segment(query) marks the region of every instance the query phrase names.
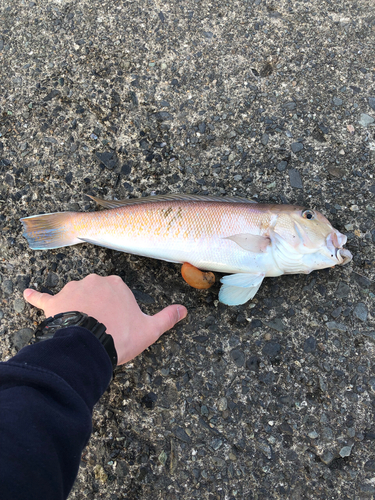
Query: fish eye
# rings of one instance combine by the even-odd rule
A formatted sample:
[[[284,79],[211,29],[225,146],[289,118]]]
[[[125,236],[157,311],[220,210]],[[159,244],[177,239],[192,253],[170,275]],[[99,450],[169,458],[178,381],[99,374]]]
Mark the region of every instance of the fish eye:
[[[302,213],[302,217],[306,219],[311,220],[315,218],[315,213],[311,210],[304,210]]]

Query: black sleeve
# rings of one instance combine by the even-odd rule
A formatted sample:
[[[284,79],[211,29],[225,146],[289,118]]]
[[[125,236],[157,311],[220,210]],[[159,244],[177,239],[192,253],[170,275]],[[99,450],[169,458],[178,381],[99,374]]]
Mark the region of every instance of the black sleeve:
[[[81,454],[89,439],[92,429],[92,408],[107,388],[112,376],[112,368],[109,356],[99,341],[86,329],[79,327],[69,327],[58,331],[53,338],[24,348],[14,357],[0,365],[0,500],[59,500],[66,499],[72,487],[78,471]]]

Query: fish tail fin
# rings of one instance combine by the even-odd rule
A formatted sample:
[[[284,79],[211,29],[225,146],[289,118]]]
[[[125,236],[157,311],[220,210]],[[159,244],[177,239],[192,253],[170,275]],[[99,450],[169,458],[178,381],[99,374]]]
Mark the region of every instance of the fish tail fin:
[[[24,229],[23,236],[26,238],[31,249],[36,250],[40,250],[51,249],[74,245],[83,242],[77,236],[74,228],[74,224],[72,224],[73,218],[76,214],[73,212],[64,212],[60,213],[52,213],[32,216],[20,219]]]

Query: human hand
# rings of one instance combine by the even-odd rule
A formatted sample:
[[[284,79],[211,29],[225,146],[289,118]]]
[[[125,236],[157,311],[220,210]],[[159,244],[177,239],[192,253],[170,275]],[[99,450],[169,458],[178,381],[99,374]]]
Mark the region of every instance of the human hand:
[[[119,276],[101,277],[92,273],[80,281],[71,281],[55,296],[29,289],[24,290],[24,299],[37,308],[43,309],[46,317],[53,316],[61,312],[80,311],[94,318],[105,325],[108,333],[113,337],[118,357],[118,365],[124,364],[138,355],[157,340],[166,331],[170,329],[179,321],[186,317],[187,309],[181,305],[170,305],[153,316],[148,316],[141,311],[132,292]]]

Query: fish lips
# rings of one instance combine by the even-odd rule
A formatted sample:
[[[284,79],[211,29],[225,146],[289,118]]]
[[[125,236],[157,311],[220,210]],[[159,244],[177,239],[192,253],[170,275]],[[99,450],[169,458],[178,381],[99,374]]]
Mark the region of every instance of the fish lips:
[[[336,248],[335,250],[335,254],[339,265],[344,265],[348,263],[352,260],[353,257],[350,251],[346,249],[342,248]]]
[[[326,240],[327,246],[330,251],[334,253],[336,259],[339,265],[344,265],[351,261],[353,257],[350,251],[343,248],[347,241],[347,237],[336,230],[328,236]]]

